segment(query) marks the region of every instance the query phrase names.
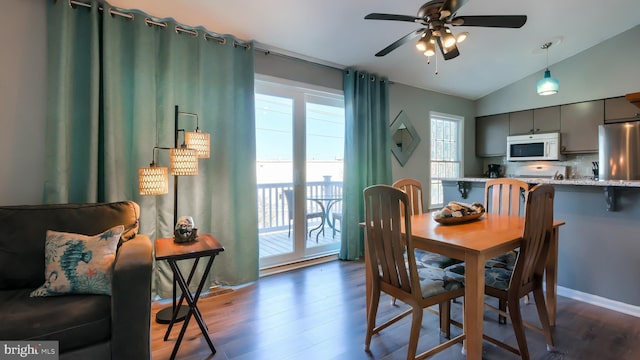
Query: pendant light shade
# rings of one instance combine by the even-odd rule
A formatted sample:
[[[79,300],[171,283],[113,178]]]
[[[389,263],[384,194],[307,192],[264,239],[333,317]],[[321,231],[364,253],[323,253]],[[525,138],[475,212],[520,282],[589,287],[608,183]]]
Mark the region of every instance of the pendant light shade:
[[[550,70],[548,68],[548,50],[552,43],[548,42],[541,46],[542,49],[546,50],[547,58],[547,67],[544,73],[544,77],[537,82],[537,91],[538,95],[542,95],[543,96],[548,95],[552,95],[558,93],[559,89],[559,83],[557,79],[551,76]]]
[[[139,168],[138,177],[139,191],[140,195],[163,195],[168,193],[168,168],[157,166],[153,163],[148,167]]]
[[[170,148],[170,170],[172,176],[179,176],[198,175],[198,161],[196,153],[196,150],[185,147],[179,148]]]
[[[558,93],[559,89],[559,83],[557,79],[551,76],[550,71],[547,69],[544,74],[544,78],[537,82],[537,91],[538,95],[552,95]]]

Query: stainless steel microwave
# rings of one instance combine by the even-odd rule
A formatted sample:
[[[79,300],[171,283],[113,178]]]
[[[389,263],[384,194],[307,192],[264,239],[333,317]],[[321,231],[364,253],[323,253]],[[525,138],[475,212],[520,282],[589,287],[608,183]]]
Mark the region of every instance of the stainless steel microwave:
[[[552,133],[547,133],[507,136],[507,161],[525,161],[548,160],[560,160],[560,133],[556,132]]]

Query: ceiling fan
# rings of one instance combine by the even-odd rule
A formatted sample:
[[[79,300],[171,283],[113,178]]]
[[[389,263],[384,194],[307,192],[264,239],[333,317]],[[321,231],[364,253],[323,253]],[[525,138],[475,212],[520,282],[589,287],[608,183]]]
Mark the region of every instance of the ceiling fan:
[[[419,36],[421,37],[416,44],[416,48],[428,57],[435,55],[436,43],[440,49],[445,60],[453,59],[459,55],[457,44],[461,42],[467,37],[468,33],[463,32],[455,36],[448,26],[466,26],[508,28],[521,28],[527,21],[527,15],[491,15],[469,16],[455,16],[458,9],[464,5],[467,0],[434,0],[426,3],[420,7],[416,17],[404,15],[373,13],[367,15],[364,19],[401,21],[417,23],[423,26],[401,38],[374,55],[378,57],[384,56],[404,44]]]

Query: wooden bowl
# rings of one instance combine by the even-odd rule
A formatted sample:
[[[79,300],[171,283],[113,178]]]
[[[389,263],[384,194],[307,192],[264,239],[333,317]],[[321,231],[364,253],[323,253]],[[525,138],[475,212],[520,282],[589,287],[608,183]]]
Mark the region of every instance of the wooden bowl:
[[[460,224],[463,223],[476,220],[483,216],[484,215],[484,211],[482,212],[473,214],[465,216],[459,217],[433,218],[435,221],[441,224],[448,225]]]

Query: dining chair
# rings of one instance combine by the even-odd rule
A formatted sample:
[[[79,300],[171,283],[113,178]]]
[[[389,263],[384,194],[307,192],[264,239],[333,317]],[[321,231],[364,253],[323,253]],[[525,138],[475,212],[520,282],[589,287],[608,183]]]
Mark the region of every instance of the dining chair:
[[[324,233],[324,226],[323,228],[324,220],[324,215],[322,211],[314,211],[307,208],[305,214],[306,219],[305,226],[305,234],[307,234],[308,225],[308,221],[314,219],[320,218],[321,224],[318,226],[309,230],[308,231],[308,237],[311,237],[311,235],[314,230],[319,230],[316,234],[316,242],[318,242],[318,238],[320,233]],[[293,189],[285,189],[282,191],[287,203],[288,215],[288,238],[291,234],[291,226],[294,216],[294,212]],[[322,229],[319,228],[322,227]]]
[[[464,288],[461,281],[449,276],[443,269],[428,267],[418,268],[415,257],[411,233],[411,218],[401,214],[410,212],[409,199],[406,192],[388,185],[375,185],[364,189],[366,255],[369,268],[366,275],[370,277],[371,290],[367,316],[367,328],[365,340],[365,351],[369,352],[372,335],[378,333],[408,315],[412,313],[407,359],[423,359],[464,340],[463,334],[451,339],[416,356],[424,309],[437,304],[440,308],[441,321],[440,326],[449,335],[451,300],[464,295]],[[410,308],[387,321],[376,326],[377,313],[380,297],[382,292],[396,298],[410,306]],[[405,237],[401,232],[405,229]]]
[[[486,181],[485,186],[485,210],[490,213],[512,215],[518,215],[523,216],[523,205],[526,198],[529,187],[528,183],[521,180],[510,178],[497,178]]]
[[[488,213],[524,216],[524,206],[530,184],[520,180],[509,178],[498,178],[489,180],[485,184],[485,191],[484,200],[485,208]],[[487,261],[487,266],[494,267],[492,266],[513,268],[518,251],[512,251],[493,258]]]
[[[549,352],[553,347],[553,341],[543,288],[543,276],[553,224],[553,210],[554,190],[553,186],[546,184],[539,184],[527,192],[527,196],[524,208],[524,226],[521,245],[513,268],[501,267],[485,267],[485,294],[498,299],[506,304],[506,309],[497,308],[485,303],[485,307],[498,313],[503,317],[509,317],[515,333],[518,349],[485,334],[484,339],[520,356],[525,360],[530,359],[524,330],[525,326],[544,334]],[[541,328],[523,321],[520,306],[520,299],[531,292],[533,293]],[[445,270],[462,277],[459,280],[464,281],[464,266],[455,265]]]
[[[407,214],[412,215],[416,215],[424,213],[423,202],[423,194],[422,185],[418,180],[407,178],[403,178],[394,182],[392,186],[402,190],[408,195],[410,207],[408,212],[406,212],[401,208],[401,216]],[[443,269],[455,264],[461,263],[462,261],[439,254],[418,249],[416,249],[415,254],[417,262],[425,266],[429,266]]]
[[[417,180],[409,178],[403,178],[394,182],[392,186],[400,189],[406,192],[409,198],[410,206],[410,215],[415,215],[423,213],[423,195],[422,184]],[[405,213],[401,211],[401,216],[405,216]]]
[[[530,184],[520,180],[511,178],[497,178],[489,180],[485,183],[485,191],[484,200],[485,208],[488,213],[524,216],[524,206]],[[503,254],[499,255],[487,261],[485,266],[490,268],[494,267],[501,268],[513,269],[518,253],[516,249]],[[499,308],[504,311],[506,308],[506,301],[499,300]],[[499,322],[505,324],[507,319],[499,314]],[[529,297],[525,294],[525,303],[529,303]]]
[[[487,307],[505,316],[509,316],[513,326],[519,350],[488,336],[486,339],[520,356],[525,360],[530,359],[524,329],[524,325],[545,334],[547,350],[551,351],[553,347],[553,341],[543,288],[543,275],[553,224],[554,187],[548,184],[538,184],[528,192],[525,208],[525,222],[520,250],[513,270],[495,267],[485,270],[485,294],[507,302],[507,312],[490,306]],[[533,292],[535,303],[542,328],[524,323],[520,309],[520,299],[531,292]]]

